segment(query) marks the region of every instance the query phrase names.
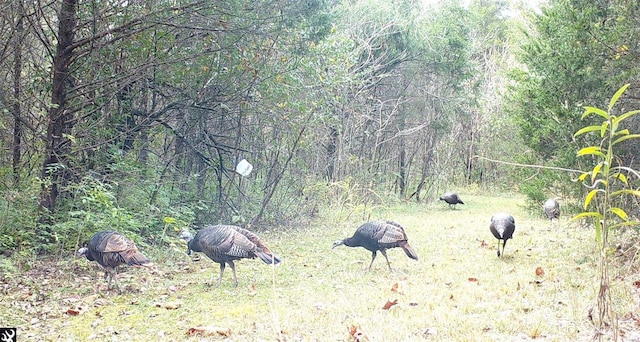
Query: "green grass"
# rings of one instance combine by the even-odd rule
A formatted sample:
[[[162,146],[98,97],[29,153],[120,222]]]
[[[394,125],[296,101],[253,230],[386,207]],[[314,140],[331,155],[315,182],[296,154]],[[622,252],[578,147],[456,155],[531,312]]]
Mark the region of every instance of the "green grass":
[[[203,339],[186,335],[191,327],[212,326],[231,330],[230,340],[239,341],[350,341],[349,327],[356,326],[372,341],[403,341],[426,340],[457,341],[511,341],[535,339],[545,341],[588,340],[594,332],[587,313],[594,304],[597,285],[594,234],[590,228],[571,223],[564,216],[554,228],[541,214],[533,217],[523,210],[524,198],[519,196],[491,197],[466,194],[462,197],[466,204],[450,211],[443,202],[426,205],[409,204],[390,208],[377,207],[366,219],[382,218],[394,220],[405,226],[409,241],[421,260],[410,260],[399,248],[387,251],[394,271],[388,272],[384,257],[379,255],[370,272],[366,270],[371,254],[362,248],[331,247],[333,240],[350,236],[365,219],[362,212],[337,211],[309,226],[292,229],[262,229],[258,234],[284,261],[276,267],[266,265],[257,260],[242,260],[236,264],[240,286],[234,289],[230,269],[226,272],[221,285],[217,287],[218,266],[205,257],[194,263],[180,247],[142,251],[156,262],[155,270],[128,268],[118,274],[123,295],[103,290],[106,284],[99,266],[84,259],[36,262],[32,269],[10,279],[2,285],[3,303],[0,307],[0,320],[3,326],[18,326],[21,340],[58,340],[81,341],[89,339],[131,341]],[[627,259],[619,258],[621,272],[613,274],[614,301],[623,321],[621,326],[627,337],[637,336],[638,326],[632,318],[639,315],[633,264],[622,264]],[[504,259],[496,257],[496,242],[488,228],[491,214],[505,210],[516,218],[515,237],[507,242]],[[398,303],[388,310],[381,309],[388,300]],[[544,275],[535,275],[538,267],[544,271]],[[204,339],[223,340],[222,335]]]

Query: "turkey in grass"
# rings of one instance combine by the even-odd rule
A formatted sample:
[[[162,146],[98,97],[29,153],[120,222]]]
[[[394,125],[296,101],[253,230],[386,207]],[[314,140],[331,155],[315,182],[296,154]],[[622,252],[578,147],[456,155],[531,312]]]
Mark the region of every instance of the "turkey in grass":
[[[115,231],[102,231],[93,235],[86,247],[80,248],[77,253],[78,256],[85,256],[88,260],[97,262],[105,268],[105,275],[108,281],[107,288],[111,289],[111,281],[114,280],[116,288],[119,292],[121,291],[117,282],[117,272],[116,268],[121,265],[149,267],[153,266],[152,262],[142,254],[138,250],[134,242],[122,234]]]
[[[543,205],[544,211],[546,216],[552,223],[559,218],[560,214],[560,207],[559,203],[556,198],[549,198]]]
[[[497,253],[498,257],[503,256],[506,243],[508,239],[511,239],[513,234],[515,230],[515,221],[513,217],[509,214],[502,212],[494,215],[491,219],[490,230],[496,239],[498,239],[498,248]],[[501,239],[503,241],[502,246],[502,254],[500,251],[500,243]]]
[[[368,269],[370,270],[373,263],[377,255],[377,251],[380,251],[385,258],[390,271],[392,271],[386,252],[386,250],[391,248],[400,247],[410,259],[418,260],[418,256],[408,243],[408,239],[404,229],[401,225],[392,221],[381,220],[377,220],[360,225],[352,237],[338,240],[333,243],[333,248],[341,245],[345,245],[351,247],[362,247],[372,252],[372,258]]]
[[[234,286],[238,286],[238,283],[234,261],[246,258],[252,259],[257,257],[267,264],[277,264],[281,262],[280,258],[274,255],[268,247],[261,241],[257,235],[246,229],[237,226],[229,225],[212,225],[200,230],[193,238],[189,232],[181,233],[181,238],[187,240],[188,247],[187,254],[191,255],[191,251],[204,253],[213,261],[220,264],[220,272],[218,280],[218,284],[220,284],[225,268],[227,264],[231,267],[234,279]]]
[[[442,195],[439,199],[444,201],[449,204],[449,207],[454,209],[455,211],[456,205],[457,204],[464,204],[464,203],[456,193],[450,192],[446,192],[446,193]]]

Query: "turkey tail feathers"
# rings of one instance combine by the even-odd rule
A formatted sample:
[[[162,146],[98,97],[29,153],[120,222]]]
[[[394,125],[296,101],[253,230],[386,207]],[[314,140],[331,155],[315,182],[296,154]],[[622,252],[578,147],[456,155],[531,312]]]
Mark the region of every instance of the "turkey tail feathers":
[[[279,264],[281,261],[278,257],[274,255],[269,251],[257,251],[256,254],[261,260],[267,264]]]
[[[123,256],[123,257],[128,266],[136,266],[149,267],[153,266],[153,263],[147,258],[142,254],[136,251],[134,252]]]
[[[408,257],[415,260],[418,260],[418,256],[417,255],[410,245],[408,243],[401,246],[401,247]]]

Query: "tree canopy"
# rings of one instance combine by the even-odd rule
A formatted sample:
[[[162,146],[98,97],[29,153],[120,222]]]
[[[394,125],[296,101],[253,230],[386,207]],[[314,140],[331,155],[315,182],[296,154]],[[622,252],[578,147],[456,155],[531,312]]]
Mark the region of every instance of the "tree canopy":
[[[638,7],[624,1],[549,1],[539,14],[516,1],[427,2],[415,1],[272,1],[211,3],[204,1],[164,2],[160,1],[87,3],[75,0],[48,2],[3,1],[1,23],[0,73],[6,81],[0,87],[0,143],[7,152],[1,156],[2,205],[8,209],[0,227],[2,250],[50,250],[74,244],[81,233],[105,226],[138,232],[150,239],[161,239],[167,226],[229,222],[286,224],[314,217],[323,208],[377,204],[392,200],[432,201],[442,191],[457,187],[546,190],[540,185],[570,188],[556,172],[535,178],[527,171],[490,161],[522,162],[579,168],[575,150],[584,141],[574,141],[573,133],[585,123],[580,120],[583,104],[604,102],[623,82],[631,85],[621,103],[628,108],[637,106],[637,62]],[[253,164],[253,170],[246,178],[233,171],[242,158]],[[625,163],[635,164],[636,146],[626,145],[621,157]]]

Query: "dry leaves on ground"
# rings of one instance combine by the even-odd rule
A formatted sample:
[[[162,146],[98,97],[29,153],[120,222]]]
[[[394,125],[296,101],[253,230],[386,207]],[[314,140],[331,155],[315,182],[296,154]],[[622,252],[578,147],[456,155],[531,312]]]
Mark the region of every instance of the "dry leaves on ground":
[[[360,328],[353,325],[349,328],[349,333],[356,342],[363,342],[370,341],[369,339]]]
[[[229,337],[231,334],[231,329],[227,328],[211,326],[200,326],[198,327],[193,327],[188,329],[186,333],[189,336],[218,336]]]
[[[383,306],[383,310],[389,310],[390,308],[398,303],[398,300],[396,299],[392,301],[387,301],[387,303]]]

